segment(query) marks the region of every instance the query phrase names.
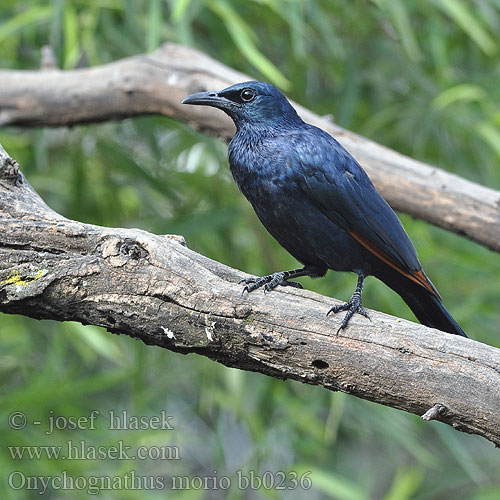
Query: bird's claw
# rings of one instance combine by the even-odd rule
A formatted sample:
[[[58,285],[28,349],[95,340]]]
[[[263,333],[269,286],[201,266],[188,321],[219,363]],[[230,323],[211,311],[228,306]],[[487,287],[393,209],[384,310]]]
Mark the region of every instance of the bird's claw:
[[[244,287],[242,291],[242,296],[245,292],[249,293],[260,286],[256,284],[258,282],[258,278],[252,277],[248,277],[240,280],[239,280],[238,284],[246,283],[245,284],[246,286]]]
[[[369,314],[367,310],[361,305],[361,301],[353,297],[349,302],[342,304],[334,306],[327,312],[327,316],[331,313],[335,314],[342,311],[347,311],[347,312],[340,325],[339,329],[337,330],[337,334],[347,326],[349,321],[356,312],[360,314],[368,319],[371,319]]]
[[[238,284],[244,283],[247,284],[256,282],[258,278],[252,277],[245,277],[247,278],[243,278],[238,281]]]
[[[245,292],[249,293],[259,288],[267,283],[265,278],[267,278],[267,276],[262,278],[250,277],[244,278],[239,281],[239,284],[243,283],[247,286],[244,287],[242,291],[242,296]]]
[[[241,279],[238,283],[245,283],[246,286],[243,288],[242,295],[246,292],[249,293],[261,287],[264,287],[264,293],[271,291],[278,286],[290,286],[296,288],[302,289],[303,287],[300,283],[293,281],[287,281],[284,277],[284,272],[279,272],[271,275],[260,277],[250,277]]]
[[[300,283],[295,281],[291,281],[283,280],[283,282],[278,283],[282,286],[290,286],[294,288],[303,289],[303,285]]]
[[[274,278],[274,279],[264,285],[264,293],[268,292],[272,290],[278,286],[289,286],[300,289],[303,289],[303,286],[298,282],[292,281],[288,281],[285,279],[281,279],[281,280]]]

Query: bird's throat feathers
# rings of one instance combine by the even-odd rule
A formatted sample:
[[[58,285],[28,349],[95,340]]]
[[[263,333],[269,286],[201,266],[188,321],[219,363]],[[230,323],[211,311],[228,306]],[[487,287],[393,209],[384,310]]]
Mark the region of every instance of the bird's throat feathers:
[[[257,134],[261,136],[275,136],[280,134],[284,130],[296,127],[303,123],[302,119],[298,115],[293,107],[287,102],[279,109],[273,108],[271,103],[267,107],[267,103],[263,101],[257,110],[251,110],[245,109],[243,113],[228,113],[235,123],[238,132],[252,134]]]

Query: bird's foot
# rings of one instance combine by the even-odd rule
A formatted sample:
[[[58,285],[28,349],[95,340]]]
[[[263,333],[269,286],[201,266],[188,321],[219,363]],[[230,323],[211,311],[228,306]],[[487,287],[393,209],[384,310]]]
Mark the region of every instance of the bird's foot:
[[[337,331],[337,334],[347,326],[349,321],[356,312],[362,315],[368,319],[370,319],[369,313],[362,305],[362,292],[364,276],[359,276],[356,290],[350,300],[346,303],[334,306],[327,312],[327,316],[331,313],[337,313],[341,311],[348,311],[343,319],[339,328]]]
[[[290,286],[302,289],[303,287],[300,283],[293,281],[288,281],[287,278],[289,271],[283,271],[261,277],[252,277],[244,278],[238,282],[241,283],[245,283],[242,293],[247,292],[249,293],[259,288],[264,287],[264,292],[271,291],[279,285],[282,286]]]
[[[347,303],[335,306],[330,309],[327,314],[328,315],[331,313],[337,313],[341,311],[347,311],[347,313],[343,319],[339,328],[337,331],[337,334],[348,325],[348,323],[351,318],[356,312],[360,314],[369,319],[370,317],[368,312],[361,304],[361,302],[357,303],[352,301],[347,302]]]

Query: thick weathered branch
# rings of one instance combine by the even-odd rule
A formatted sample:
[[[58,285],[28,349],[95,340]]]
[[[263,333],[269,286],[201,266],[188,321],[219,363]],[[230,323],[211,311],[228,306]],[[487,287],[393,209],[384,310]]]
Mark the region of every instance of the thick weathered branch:
[[[18,169],[18,165],[0,149],[0,311],[47,319],[70,320],[101,326],[115,333],[122,333],[177,352],[201,354],[229,366],[319,385],[447,423],[459,430],[481,435],[500,446],[500,350],[468,339],[444,333],[410,322],[372,311],[372,321],[356,314],[347,330],[335,335],[340,319],[325,314],[335,301],[308,291],[282,288],[265,295],[259,292],[243,295],[237,282],[243,274],[185,248],[181,237],[153,235],[140,230],[104,228],[68,220],[50,210],[29,185]]]
[[[101,66],[70,71],[49,70],[43,71],[0,71],[0,125],[40,126],[44,125],[57,126],[117,119],[151,113],[159,113],[188,121],[200,129],[225,138],[231,137],[234,130],[232,122],[222,112],[207,108],[183,106],[179,103],[188,94],[205,89],[215,90],[251,78],[233,70],[193,49],[172,44],[168,44],[149,55],[139,55]],[[303,118],[335,135],[364,167],[382,194],[394,208],[467,237],[493,250],[500,251],[500,192],[479,185],[439,169],[411,159],[337,126],[330,121],[296,105]]]

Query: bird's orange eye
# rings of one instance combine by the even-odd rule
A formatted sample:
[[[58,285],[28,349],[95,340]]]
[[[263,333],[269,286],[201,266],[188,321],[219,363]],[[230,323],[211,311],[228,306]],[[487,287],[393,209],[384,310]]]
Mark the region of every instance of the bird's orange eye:
[[[251,101],[255,98],[256,94],[254,90],[249,88],[248,88],[241,90],[240,96],[243,102],[249,102]]]

